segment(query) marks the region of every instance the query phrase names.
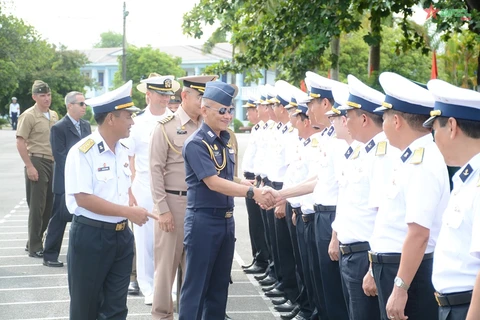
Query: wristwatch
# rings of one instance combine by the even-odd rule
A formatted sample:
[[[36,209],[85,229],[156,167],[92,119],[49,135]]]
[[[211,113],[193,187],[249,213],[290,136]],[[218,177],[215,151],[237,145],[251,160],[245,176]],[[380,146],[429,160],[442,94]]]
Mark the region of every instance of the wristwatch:
[[[394,281],[394,285],[398,287],[402,288],[406,290],[408,290],[410,286],[405,283],[401,278],[397,276],[398,277],[395,277]]]
[[[254,195],[254,187],[253,186],[249,187],[249,188],[246,194],[246,198],[249,199],[253,199]]]

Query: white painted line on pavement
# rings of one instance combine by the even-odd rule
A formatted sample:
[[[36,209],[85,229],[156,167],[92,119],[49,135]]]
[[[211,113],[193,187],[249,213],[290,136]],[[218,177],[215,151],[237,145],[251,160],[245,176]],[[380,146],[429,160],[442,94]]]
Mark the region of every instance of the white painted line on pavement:
[[[12,214],[7,214],[4,218],[6,219],[10,217],[11,215]]]
[[[0,250],[5,250],[9,249],[7,250],[20,249],[25,249],[25,246],[20,246],[18,247],[0,247]],[[65,248],[69,247],[67,246],[69,245],[63,245],[60,247]]]
[[[10,288],[0,289],[0,292],[11,291],[15,291],[32,290],[39,290],[56,289],[64,289],[69,287],[67,286],[54,286],[50,287],[41,287],[23,288]]]
[[[65,274],[49,274],[33,275],[29,275],[11,276],[0,276],[0,279],[9,279],[24,278],[28,278],[45,277],[54,277],[67,276],[67,273],[63,273]]]
[[[28,232],[0,232],[0,235],[15,234],[28,234]]]
[[[9,319],[12,320],[56,320],[65,319],[69,319],[69,317],[49,317],[47,318],[37,318],[19,319]],[[128,315],[129,319],[131,317],[148,316],[151,316],[151,313],[139,313],[133,314],[129,313]]]
[[[240,265],[245,265],[244,261],[235,249],[234,256],[234,260]],[[268,309],[269,307],[270,312],[261,312],[264,313],[269,313],[278,318],[281,315],[272,307],[274,306],[269,306],[269,304],[267,304]],[[258,288],[258,284],[256,280],[253,277],[253,275],[247,275],[247,277],[252,285],[257,288]],[[269,300],[269,298],[263,295],[259,292],[259,293],[258,297],[264,300]],[[230,311],[227,312],[230,313]]]
[[[46,267],[42,264],[25,264],[23,265],[0,265],[0,268],[8,268],[31,267],[37,267],[39,266]],[[66,264],[68,263],[64,262],[64,266],[68,265]],[[56,267],[51,267],[52,269]],[[60,269],[61,267],[57,268]]]
[[[11,210],[10,213],[11,214],[15,213],[17,211],[15,210]]]

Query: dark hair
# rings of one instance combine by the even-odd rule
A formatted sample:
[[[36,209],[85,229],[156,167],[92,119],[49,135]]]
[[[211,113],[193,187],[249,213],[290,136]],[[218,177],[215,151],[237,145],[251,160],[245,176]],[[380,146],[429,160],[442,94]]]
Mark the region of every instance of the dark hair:
[[[105,119],[109,112],[105,112],[107,113],[100,113],[96,114],[95,112],[94,117],[94,118],[98,125],[102,125]]]
[[[458,126],[465,135],[470,138],[476,139],[480,139],[480,123],[477,121],[458,119],[455,118],[456,121]],[[449,118],[447,117],[438,117],[434,120],[439,122],[438,123],[440,127],[445,127],[447,123]]]
[[[423,127],[423,123],[428,120],[429,116],[427,115],[423,115],[407,113],[396,110],[388,110],[384,111],[387,113],[391,113],[393,115],[397,115],[402,117],[413,130],[418,131],[426,131],[426,127]]]
[[[301,121],[305,121],[306,119],[310,119],[309,118],[306,114],[302,113],[297,114],[296,116],[301,118]]]
[[[365,115],[373,121],[376,126],[381,128],[383,124],[383,121],[382,116],[372,113],[359,109],[354,109],[354,110],[359,118],[360,117],[363,115]]]

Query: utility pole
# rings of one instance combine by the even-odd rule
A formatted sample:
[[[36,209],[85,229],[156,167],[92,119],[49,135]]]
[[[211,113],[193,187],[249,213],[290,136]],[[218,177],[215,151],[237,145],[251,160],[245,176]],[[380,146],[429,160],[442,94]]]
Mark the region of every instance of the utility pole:
[[[123,82],[126,82],[126,18],[130,12],[126,11],[126,2],[124,2],[123,5],[123,39],[122,58],[122,76]]]

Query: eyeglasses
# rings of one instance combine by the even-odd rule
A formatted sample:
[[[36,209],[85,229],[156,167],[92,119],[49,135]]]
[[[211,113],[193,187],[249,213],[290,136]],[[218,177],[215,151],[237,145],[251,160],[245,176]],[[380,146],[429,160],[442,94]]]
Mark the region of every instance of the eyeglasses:
[[[87,106],[88,105],[84,102],[72,102],[72,104],[77,104],[83,107],[83,106]]]
[[[213,108],[207,105],[203,105],[207,108],[217,111],[220,115],[224,115],[228,112],[230,115],[234,114],[235,110],[235,108],[233,107],[229,108],[225,107],[223,107],[219,109]]]

